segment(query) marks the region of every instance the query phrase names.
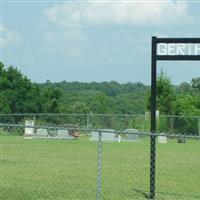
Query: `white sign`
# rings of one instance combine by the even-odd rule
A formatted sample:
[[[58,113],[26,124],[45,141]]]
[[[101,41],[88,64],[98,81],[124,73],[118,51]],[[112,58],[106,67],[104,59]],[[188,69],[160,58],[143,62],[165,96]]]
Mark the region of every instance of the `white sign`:
[[[157,55],[188,55],[200,55],[200,44],[181,43],[168,43],[170,44],[164,43],[160,43],[159,45],[158,43]]]

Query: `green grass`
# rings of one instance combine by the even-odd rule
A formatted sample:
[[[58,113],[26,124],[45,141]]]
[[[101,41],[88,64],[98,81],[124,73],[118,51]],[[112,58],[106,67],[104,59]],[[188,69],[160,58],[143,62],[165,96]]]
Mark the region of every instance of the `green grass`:
[[[0,183],[1,187],[0,200],[92,200],[96,198],[97,168],[97,143],[89,141],[87,138],[81,138],[77,140],[68,141],[64,140],[25,140],[19,136],[1,136],[1,158],[0,162],[1,176]],[[143,139],[138,143],[131,142],[113,143],[103,143],[102,176],[102,200],[121,200],[144,199],[148,195],[149,185],[149,147],[149,139]],[[195,199],[200,199],[200,144],[194,140],[187,141],[187,144],[178,144],[172,139],[168,144],[157,144],[156,198],[161,200],[170,199],[184,199],[188,200]]]

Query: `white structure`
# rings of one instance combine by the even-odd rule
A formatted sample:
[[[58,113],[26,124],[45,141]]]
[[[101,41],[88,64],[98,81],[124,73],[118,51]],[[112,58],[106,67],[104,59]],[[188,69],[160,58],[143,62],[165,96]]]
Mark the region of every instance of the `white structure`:
[[[158,119],[160,114],[159,110],[156,110],[156,116]]]
[[[121,135],[118,135],[118,139],[117,137],[119,143],[120,141],[121,143]]]
[[[48,137],[48,133],[47,129],[42,128],[38,128],[37,130],[36,128],[36,132],[35,137],[38,138],[47,138]]]
[[[165,136],[158,136],[158,143],[162,144],[166,144],[167,142],[167,137]]]
[[[33,120],[25,120],[25,129],[24,138],[27,139],[32,139],[34,134],[34,125],[35,125]]]
[[[100,130],[102,131],[102,141],[116,141],[116,136],[114,132],[116,130],[112,129],[104,129]],[[99,133],[97,132],[93,132],[92,131],[90,140],[97,141],[98,141]]]
[[[57,133],[57,139],[74,139],[74,137],[70,136],[68,130],[58,130]]]

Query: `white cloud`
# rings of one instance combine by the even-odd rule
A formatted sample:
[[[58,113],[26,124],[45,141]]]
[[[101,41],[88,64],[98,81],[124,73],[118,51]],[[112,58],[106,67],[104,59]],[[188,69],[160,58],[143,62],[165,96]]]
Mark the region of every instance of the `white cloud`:
[[[43,20],[46,30],[45,29],[44,40],[45,42],[41,48],[41,51],[49,55],[60,55],[66,57],[79,57],[83,56],[90,42],[88,31],[87,33],[88,28],[93,28],[93,26],[104,25],[117,25],[140,26],[160,26],[171,25],[184,24],[192,19],[188,12],[187,2],[183,1],[182,2],[178,1],[176,2],[172,0],[166,1],[135,1],[117,0],[119,1],[104,0],[98,1],[91,0],[87,1],[68,1],[64,3],[56,4],[44,10],[43,15]],[[110,35],[111,43],[114,39],[113,44],[119,40]],[[125,39],[124,35],[120,33],[120,37]]]
[[[15,44],[20,42],[21,41],[20,36],[16,33],[12,31],[3,25],[0,24],[0,41],[2,42],[2,46],[4,47],[6,46]]]
[[[96,1],[90,0],[85,2],[71,1],[61,4],[57,4],[45,10],[44,14],[50,22],[55,23],[59,26],[69,27],[71,26],[75,27],[79,27],[87,25],[109,24],[126,25],[160,25],[181,23],[192,20],[188,13],[188,7],[186,1],[175,1],[171,0],[167,1],[140,1],[142,2],[134,1],[128,1],[124,0],[112,1],[107,0],[101,1]]]

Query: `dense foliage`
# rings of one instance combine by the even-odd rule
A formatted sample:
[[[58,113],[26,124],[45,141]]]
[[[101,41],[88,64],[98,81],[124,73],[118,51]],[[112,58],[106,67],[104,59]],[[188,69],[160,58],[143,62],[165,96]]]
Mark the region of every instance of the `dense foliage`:
[[[74,82],[70,82],[52,83],[48,82],[44,84],[40,84],[40,88],[45,88],[49,86],[58,89],[63,92],[63,96],[60,100],[60,112],[65,113],[98,113],[96,114],[105,113],[132,114],[140,114],[145,112],[147,93],[149,90],[149,86],[145,86],[144,84],[140,83],[132,83],[120,84],[114,81],[97,83],[97,82],[88,83]]]
[[[119,83],[115,81],[98,83],[98,82],[85,83],[79,82],[67,82],[51,83],[49,80],[42,84],[33,83],[16,68],[11,66],[7,68],[0,62],[0,112],[3,113],[81,113],[85,113],[134,114],[144,114],[145,112],[150,110],[150,86],[146,86],[141,83]],[[191,83],[182,83],[178,86],[173,86],[169,78],[162,72],[158,77],[157,86],[157,106],[161,114],[166,115],[200,115],[200,78],[193,78]]]
[[[30,113],[55,112],[59,112],[58,105],[58,101],[62,95],[61,91],[52,86],[47,86],[41,89],[41,87],[37,84],[32,82],[17,69],[11,66],[9,68],[5,68],[1,62],[0,65],[0,113]]]

